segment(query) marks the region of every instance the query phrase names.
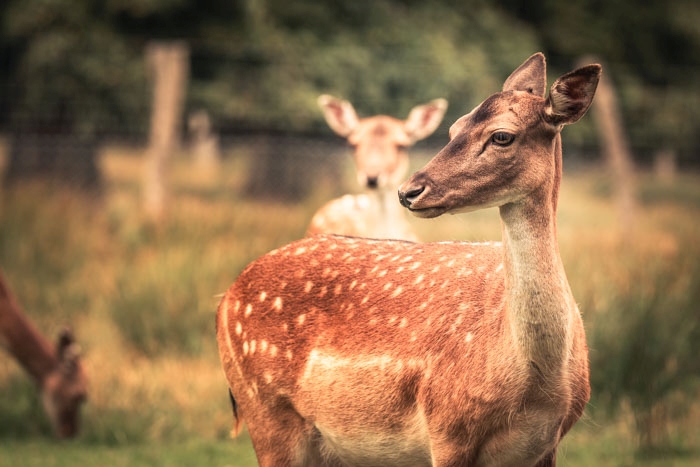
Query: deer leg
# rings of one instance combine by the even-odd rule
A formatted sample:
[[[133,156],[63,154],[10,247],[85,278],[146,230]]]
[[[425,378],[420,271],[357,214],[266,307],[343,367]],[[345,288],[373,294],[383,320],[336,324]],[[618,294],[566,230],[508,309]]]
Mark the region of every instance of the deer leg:
[[[286,407],[275,406],[271,408],[263,407],[259,405],[246,412],[245,418],[247,422],[249,434],[257,456],[260,467],[284,467],[323,466],[330,465],[321,453],[319,435],[313,425],[299,415],[290,405]]]
[[[474,465],[475,461],[471,455],[470,457],[469,449],[462,444],[445,441],[433,441],[431,449],[432,465],[434,467],[462,467],[472,465]]]

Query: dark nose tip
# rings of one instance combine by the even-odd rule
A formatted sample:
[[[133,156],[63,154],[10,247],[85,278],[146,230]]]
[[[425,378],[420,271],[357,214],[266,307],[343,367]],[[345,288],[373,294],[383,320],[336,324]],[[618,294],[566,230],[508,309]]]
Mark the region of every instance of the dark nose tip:
[[[409,208],[414,200],[426,189],[423,185],[419,187],[415,188],[404,191],[400,190],[398,194],[400,203],[405,207]]]
[[[371,189],[376,189],[378,186],[378,177],[368,177],[367,180],[367,187]]]

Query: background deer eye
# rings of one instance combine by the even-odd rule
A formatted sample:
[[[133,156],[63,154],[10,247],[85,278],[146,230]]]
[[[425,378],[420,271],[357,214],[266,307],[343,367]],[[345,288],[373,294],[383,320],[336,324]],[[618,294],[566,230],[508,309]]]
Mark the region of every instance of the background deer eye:
[[[513,142],[515,136],[507,132],[499,131],[492,134],[491,141],[496,144],[503,146],[507,146]]]

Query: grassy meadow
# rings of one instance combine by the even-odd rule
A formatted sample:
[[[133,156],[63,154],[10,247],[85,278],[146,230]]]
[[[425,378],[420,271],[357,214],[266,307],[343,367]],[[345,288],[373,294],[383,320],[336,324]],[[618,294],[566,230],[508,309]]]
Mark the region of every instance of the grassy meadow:
[[[141,210],[142,157],[139,151],[112,148],[104,150],[99,163],[105,180],[104,191],[90,196],[34,182],[0,191],[0,265],[21,305],[46,336],[53,338],[64,323],[70,323],[82,347],[91,390],[83,412],[83,428],[77,439],[61,442],[54,440],[31,381],[5,352],[0,355],[0,466],[255,466],[255,457],[245,432],[238,439],[230,440],[231,410],[215,343],[214,318],[218,299],[248,262],[269,250],[303,236],[308,221],[322,202],[343,192],[332,183],[322,183],[301,203],[252,199],[244,195],[248,160],[233,153],[224,159],[222,170],[212,174],[198,171],[184,154],[174,161],[170,175],[170,195],[167,216],[156,225],[144,217]],[[672,182],[658,181],[648,173],[638,175],[639,207],[634,225],[626,229],[617,224],[617,211],[610,197],[615,183],[597,167],[565,172],[559,206],[559,245],[571,285],[583,313],[591,349],[593,398],[586,414],[560,446],[560,466],[688,466],[700,464],[700,415],[697,341],[700,336],[700,174],[681,174]],[[411,219],[420,237],[426,240],[484,240],[501,238],[497,210],[490,210],[430,220]],[[351,173],[341,186],[352,187]]]

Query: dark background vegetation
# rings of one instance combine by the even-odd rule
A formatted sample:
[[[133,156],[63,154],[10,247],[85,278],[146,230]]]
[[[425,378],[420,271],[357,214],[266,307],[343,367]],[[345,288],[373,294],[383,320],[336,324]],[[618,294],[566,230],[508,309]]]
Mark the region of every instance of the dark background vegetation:
[[[513,66],[537,50],[547,54],[551,77],[566,71],[583,55],[598,56],[620,93],[620,101],[633,152],[640,162],[646,162],[660,149],[674,150],[683,164],[696,164],[700,138],[700,9],[695,0],[671,0],[663,2],[580,0],[575,1],[471,0],[456,2],[449,0],[230,0],[9,0],[0,5],[0,132],[11,133],[69,134],[86,142],[144,138],[148,127],[149,89],[143,51],[151,40],[185,39],[191,50],[191,75],[186,104],[188,110],[205,108],[224,135],[253,130],[327,133],[314,99],[325,91],[351,100],[363,114],[386,113],[401,116],[418,102],[444,96],[451,103],[444,123],[452,122],[497,88]],[[569,144],[591,147],[597,145],[596,134],[584,124],[570,129]]]

